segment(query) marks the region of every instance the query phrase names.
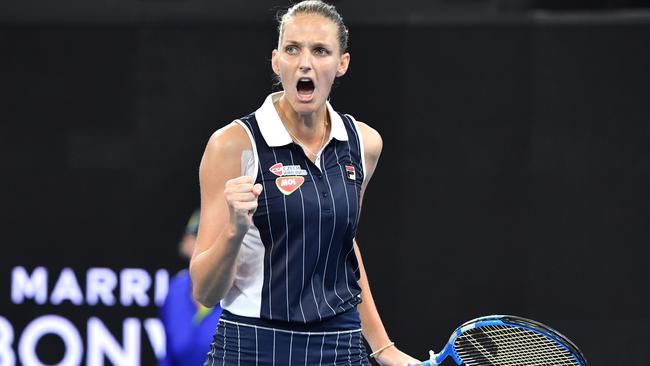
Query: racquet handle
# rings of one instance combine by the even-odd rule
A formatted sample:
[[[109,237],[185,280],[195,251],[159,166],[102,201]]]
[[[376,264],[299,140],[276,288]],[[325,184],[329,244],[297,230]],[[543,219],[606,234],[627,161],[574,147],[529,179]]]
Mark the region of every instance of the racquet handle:
[[[429,351],[430,358],[429,360],[414,364],[410,363],[406,366],[436,366],[443,360],[441,360],[437,362],[436,359],[437,359],[436,355],[433,351]]]

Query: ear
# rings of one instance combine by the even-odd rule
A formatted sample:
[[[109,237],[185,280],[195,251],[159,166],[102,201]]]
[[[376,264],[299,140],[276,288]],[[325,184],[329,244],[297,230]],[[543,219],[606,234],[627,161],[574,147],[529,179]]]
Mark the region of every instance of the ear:
[[[350,61],[350,54],[347,52],[342,55],[341,56],[339,64],[337,71],[336,77],[340,77],[344,75],[347,71]]]
[[[277,76],[280,76],[280,71],[277,60],[278,52],[277,48],[272,51],[271,65],[274,72]]]

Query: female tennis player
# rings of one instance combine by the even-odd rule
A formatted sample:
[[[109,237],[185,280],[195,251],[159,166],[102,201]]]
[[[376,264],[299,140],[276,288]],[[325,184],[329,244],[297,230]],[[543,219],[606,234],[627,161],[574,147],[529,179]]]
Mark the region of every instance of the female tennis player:
[[[197,245],[190,266],[195,298],[206,306],[213,306],[220,300],[223,310],[205,365],[298,365],[331,364],[369,365],[361,333],[372,349],[371,355],[382,365],[402,365],[418,361],[397,349],[385,330],[373,300],[355,237],[363,194],[377,164],[382,146],[381,137],[375,130],[348,115],[335,112],[327,100],[334,80],[346,73],[350,60],[347,50],[348,31],[337,9],[320,1],[303,1],[291,7],[279,20],[277,49],[272,52],[272,67],[284,91],[269,95],[257,111],[239,119],[215,133],[209,141],[200,166],[201,200],[201,219]]]

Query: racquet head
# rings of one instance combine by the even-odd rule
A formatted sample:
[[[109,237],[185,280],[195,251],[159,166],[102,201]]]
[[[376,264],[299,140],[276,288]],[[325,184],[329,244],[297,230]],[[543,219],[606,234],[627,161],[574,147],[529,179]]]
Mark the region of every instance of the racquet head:
[[[514,316],[493,315],[479,318],[470,321],[457,328],[443,350],[438,354],[432,355],[431,360],[420,365],[439,365],[445,358],[450,357],[459,365],[474,366],[586,366],[587,362],[584,356],[577,346],[566,337],[549,327],[536,321]]]

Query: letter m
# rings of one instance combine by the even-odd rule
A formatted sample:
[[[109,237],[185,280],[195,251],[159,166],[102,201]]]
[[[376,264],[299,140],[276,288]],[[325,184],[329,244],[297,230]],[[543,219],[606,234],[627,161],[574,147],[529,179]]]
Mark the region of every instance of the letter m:
[[[11,292],[11,296],[13,304],[21,304],[27,298],[33,298],[37,304],[44,304],[47,300],[47,270],[43,267],[36,267],[30,276],[24,267],[19,266],[12,269]]]

